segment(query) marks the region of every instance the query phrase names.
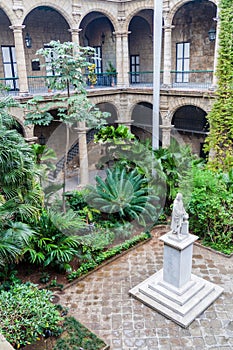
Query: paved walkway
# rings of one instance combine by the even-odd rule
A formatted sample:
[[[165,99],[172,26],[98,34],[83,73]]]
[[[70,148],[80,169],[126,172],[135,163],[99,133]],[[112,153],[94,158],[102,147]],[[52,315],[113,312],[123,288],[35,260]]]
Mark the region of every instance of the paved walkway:
[[[83,280],[75,284],[60,294],[60,303],[70,308],[69,313],[102,338],[110,346],[111,350],[190,350],[218,350],[216,349],[227,350],[233,349],[233,258],[227,258],[194,245],[193,262],[193,273],[200,277],[222,286],[225,292],[186,329],[182,328],[170,320],[136,300],[127,293],[130,289],[163,267],[163,245],[155,235],[151,241],[135,249],[90,275]],[[165,233],[161,229],[157,236]]]

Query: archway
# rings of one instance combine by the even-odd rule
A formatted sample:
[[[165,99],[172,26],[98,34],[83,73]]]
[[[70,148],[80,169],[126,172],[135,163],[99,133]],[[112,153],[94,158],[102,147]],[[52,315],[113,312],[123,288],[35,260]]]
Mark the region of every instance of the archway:
[[[82,21],[80,25],[82,29],[80,36],[80,46],[90,46],[94,48],[98,59],[93,59],[96,66],[95,71],[97,75],[97,85],[101,85],[105,86],[111,85],[111,80],[106,72],[110,71],[110,64],[114,69],[116,66],[116,49],[114,32],[114,28],[112,23],[108,17],[104,14],[100,12],[95,11],[88,14]]]
[[[209,126],[208,122],[206,118],[206,112],[200,108],[196,106],[191,105],[187,105],[179,108],[174,114],[172,121],[172,125],[174,125],[174,130],[171,134],[175,135],[177,131],[183,142],[190,145],[194,153],[200,156],[204,157],[203,150],[203,144],[206,136],[209,130]]]
[[[130,65],[129,69],[130,73],[130,83],[133,84],[138,84],[138,83],[147,85],[147,84],[151,85],[153,81],[153,10],[142,10],[134,16],[130,22],[129,27],[129,47]]]
[[[15,51],[13,31],[9,27],[11,23],[5,12],[0,8],[0,34],[1,32],[0,41],[0,59],[2,63],[0,66],[0,72],[1,84],[8,87],[12,91],[18,90],[18,80],[16,79],[17,75],[17,68]]]
[[[43,66],[44,62],[42,57],[36,55],[37,50],[45,47],[52,40],[58,40],[61,42],[71,41],[71,33],[69,33],[69,25],[66,20],[58,11],[51,7],[47,6],[39,6],[31,11],[26,17],[24,21],[25,29],[24,36],[25,34],[24,40],[27,34],[31,39],[31,47],[27,47],[25,43],[25,54],[27,69],[27,73],[30,78],[29,81],[29,87],[30,91],[35,91],[39,84],[44,84],[44,80],[40,78],[47,75],[45,66]],[[52,61],[52,57],[48,60]]]
[[[190,1],[181,6],[174,15],[172,23],[174,27],[172,31],[172,82],[174,87],[195,88],[205,88],[211,85],[213,77],[215,41],[209,41],[208,33],[211,28],[215,30],[216,28],[216,21],[212,20],[216,17],[216,5],[210,1],[204,0],[200,1],[196,0],[194,1]]]
[[[139,140],[144,141],[149,138],[151,141],[152,137],[152,120],[153,106],[151,103],[145,102],[140,102],[135,106],[133,110],[131,119],[133,122],[131,128],[131,130]],[[161,143],[162,137],[161,130],[159,130],[159,142],[161,146]],[[162,124],[161,115],[160,117],[160,122],[159,120],[160,125]]]

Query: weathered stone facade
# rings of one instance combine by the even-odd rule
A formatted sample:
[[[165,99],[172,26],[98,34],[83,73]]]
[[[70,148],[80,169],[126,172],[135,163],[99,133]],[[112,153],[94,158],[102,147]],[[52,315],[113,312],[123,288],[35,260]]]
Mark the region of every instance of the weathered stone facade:
[[[20,0],[13,0],[13,7],[8,1],[2,0],[0,7],[0,14],[1,46],[6,48],[3,55],[3,48],[0,53],[0,75],[1,79],[15,77],[13,89],[20,99],[26,99],[32,94],[37,93],[36,89],[44,83],[46,72],[42,59],[36,54],[37,50],[52,40],[69,41],[74,41],[83,46],[89,45],[98,48],[102,59],[99,69],[100,74],[106,72],[110,61],[117,70],[117,85],[103,89],[97,85],[94,90],[88,92],[91,100],[103,110],[107,109],[114,111],[112,119],[119,123],[131,124],[150,133],[152,129],[153,87],[153,44],[156,39],[156,33],[153,33],[153,0],[122,1],[106,0],[101,1],[81,0],[58,1]],[[218,40],[210,41],[208,37],[209,28],[217,29],[217,21],[212,20],[217,16],[217,1],[209,1],[163,0],[163,25],[161,59],[160,122],[161,133],[160,138],[161,144],[166,147],[170,142],[170,133],[176,129],[176,112],[181,109],[185,110],[186,106],[195,106],[202,109],[205,115],[210,110],[214,97],[214,92],[210,88],[217,82],[214,73],[216,65]],[[190,124],[183,134],[179,128],[180,138],[186,142],[191,143],[194,151],[199,154],[201,144],[205,137],[205,133],[193,130]],[[41,131],[23,127],[23,113],[15,112],[15,116],[22,126],[26,138],[32,141],[34,136],[38,136]],[[25,39],[27,32],[31,39],[31,47],[26,47]],[[54,125],[43,131],[48,136]],[[11,57],[6,57],[8,49]],[[47,95],[48,102],[51,95]]]

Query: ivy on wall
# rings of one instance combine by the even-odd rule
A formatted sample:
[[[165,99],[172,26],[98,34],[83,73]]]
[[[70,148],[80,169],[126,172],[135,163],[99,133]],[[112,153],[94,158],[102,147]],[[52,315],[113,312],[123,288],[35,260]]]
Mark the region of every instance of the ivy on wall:
[[[206,139],[206,143],[205,147],[206,151],[210,151],[213,152],[213,157],[210,157],[208,163],[209,167],[213,169],[219,169],[225,171],[229,171],[233,166],[233,0],[220,0],[219,9],[219,45],[217,69],[216,73],[218,82],[216,94],[216,100],[211,111],[207,116],[210,126],[210,133]]]

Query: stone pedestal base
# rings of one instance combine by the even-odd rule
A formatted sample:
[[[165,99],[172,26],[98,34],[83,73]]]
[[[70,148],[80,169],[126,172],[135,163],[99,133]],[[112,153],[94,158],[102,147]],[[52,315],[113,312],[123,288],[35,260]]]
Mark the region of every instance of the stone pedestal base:
[[[223,288],[196,276],[191,273],[191,279],[186,284],[179,288],[173,286],[169,283],[166,283],[163,279],[163,269],[162,269],[129,291],[130,295],[131,295],[145,304],[155,310],[177,323],[181,326],[185,328],[189,326],[195,318],[199,315],[219,297],[223,291]]]

